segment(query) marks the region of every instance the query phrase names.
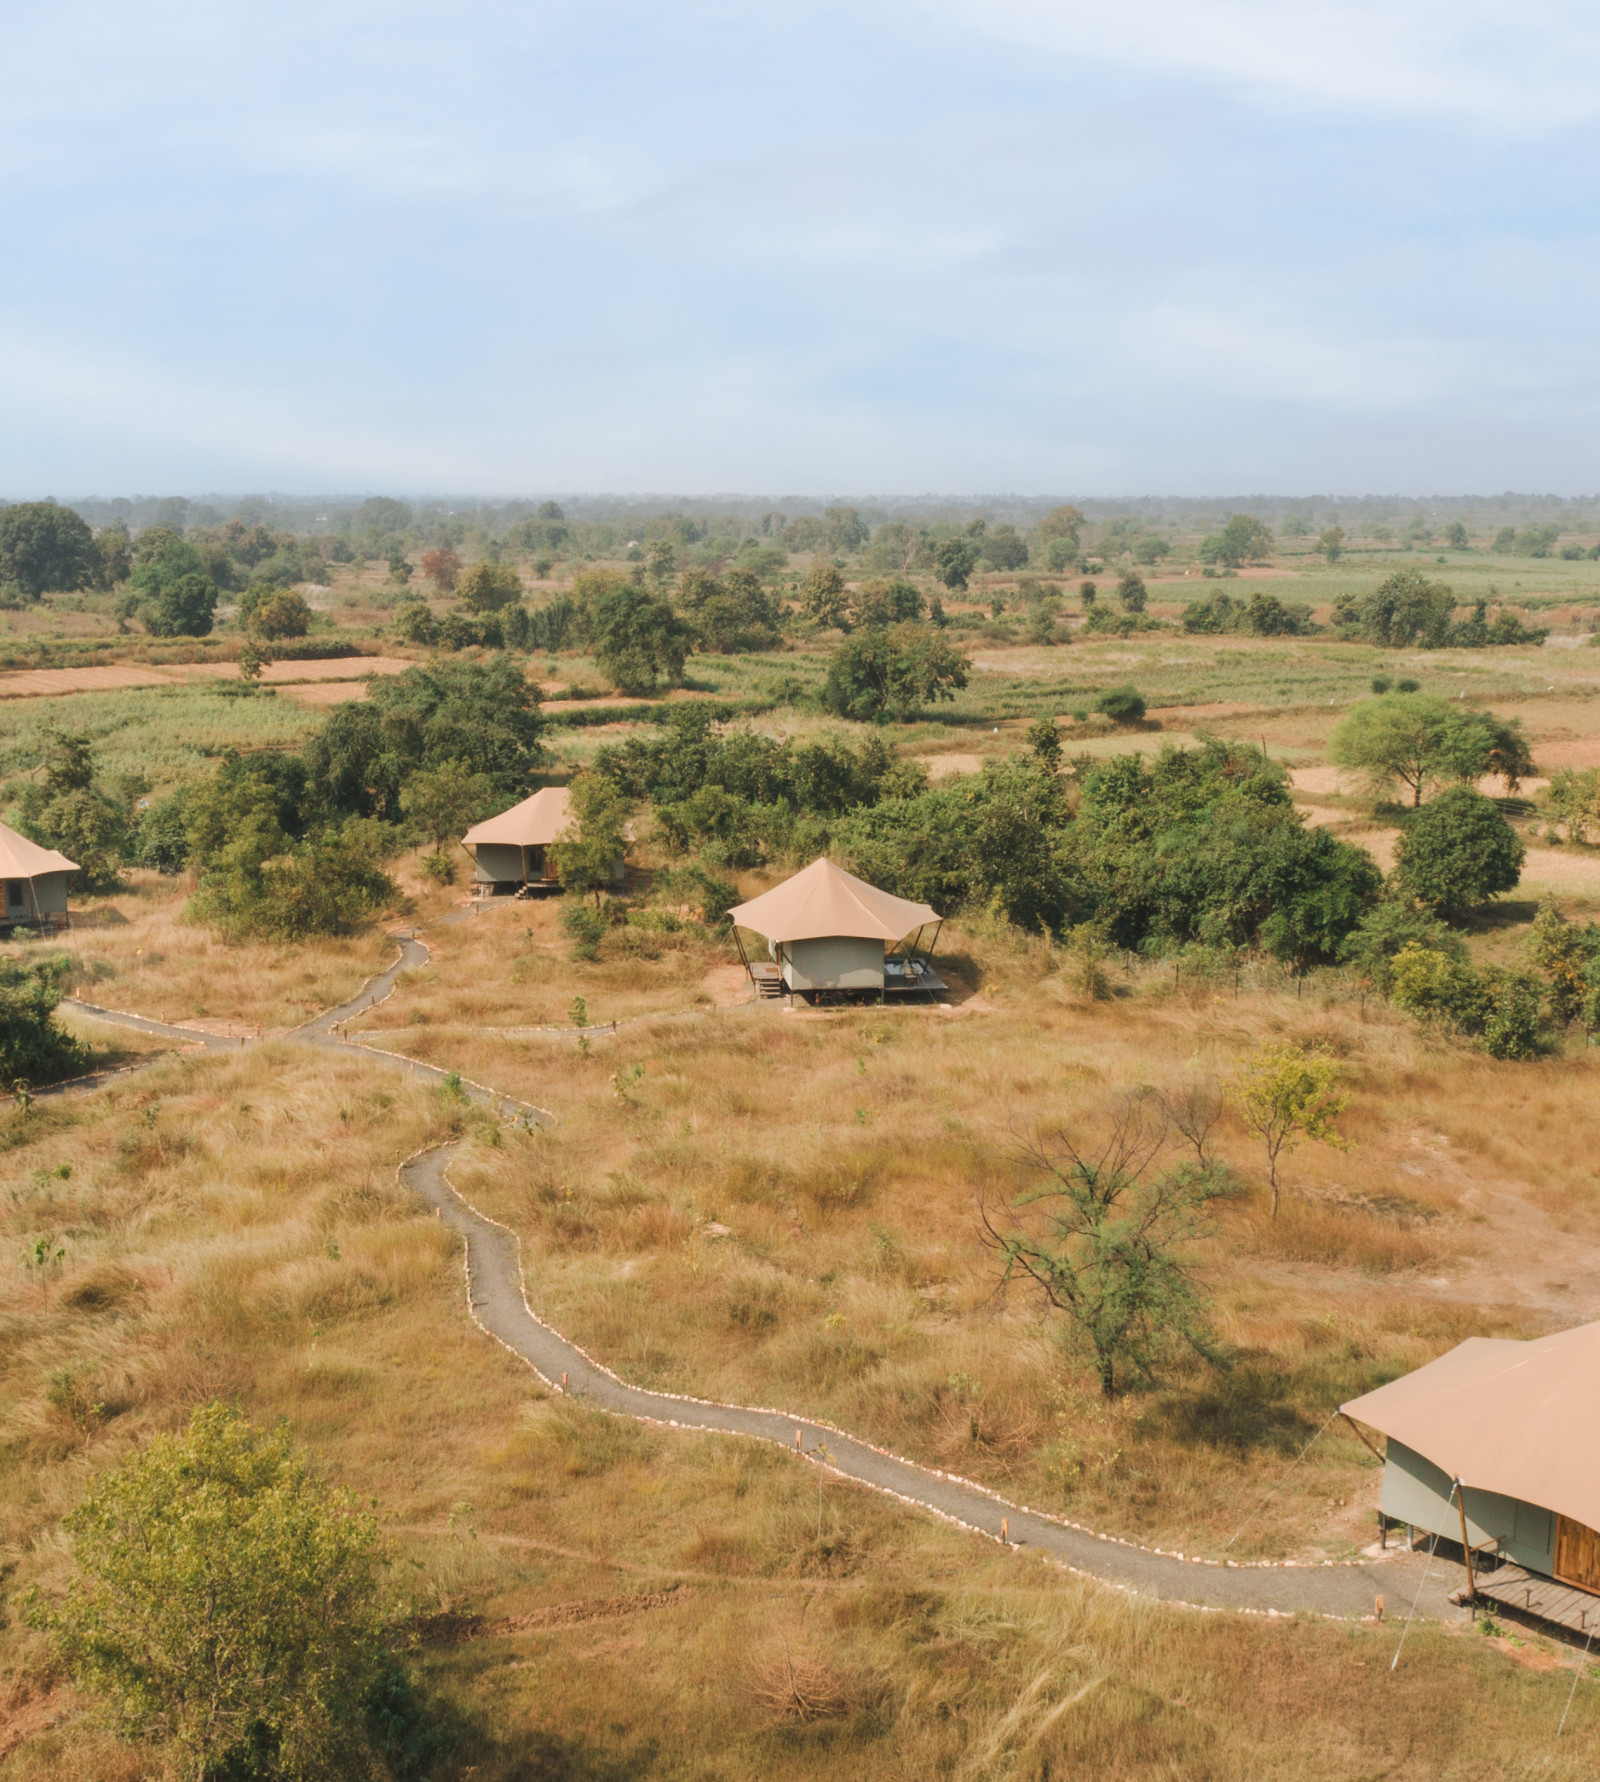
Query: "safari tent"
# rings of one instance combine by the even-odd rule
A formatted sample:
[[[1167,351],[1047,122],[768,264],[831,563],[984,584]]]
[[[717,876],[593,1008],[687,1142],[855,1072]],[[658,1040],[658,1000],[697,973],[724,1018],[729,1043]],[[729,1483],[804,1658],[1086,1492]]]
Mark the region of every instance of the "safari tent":
[[[935,943],[943,920],[929,905],[897,897],[865,882],[823,857],[774,889],[729,911],[737,935],[741,928],[760,936],[767,944],[768,960],[753,962],[739,939],[740,954],[758,990],[767,995],[800,995],[809,1000],[846,995],[938,992],[947,988],[931,967],[931,951],[917,950],[923,931],[932,924]],[[889,950],[909,941],[897,954]]]
[[[0,823],[0,882],[3,886],[3,901],[0,905],[0,930],[9,931],[16,927],[64,928],[68,926],[68,880],[80,867],[56,850],[43,848]]]
[[[1600,1325],[1599,1321],[1531,1341],[1472,1338],[1419,1370],[1342,1406],[1346,1417],[1387,1437],[1380,1508],[1386,1524],[1405,1524],[1462,1546],[1469,1568],[1469,1589],[1507,1606],[1581,1629],[1600,1627],[1600,1428],[1592,1409],[1600,1398]]]
[[[560,885],[551,848],[568,827],[571,815],[570,793],[566,788],[546,787],[503,812],[474,826],[462,838],[461,845],[473,856],[478,893],[485,896],[525,895],[538,890],[559,891]],[[620,857],[613,866],[613,882],[620,882],[625,867]]]

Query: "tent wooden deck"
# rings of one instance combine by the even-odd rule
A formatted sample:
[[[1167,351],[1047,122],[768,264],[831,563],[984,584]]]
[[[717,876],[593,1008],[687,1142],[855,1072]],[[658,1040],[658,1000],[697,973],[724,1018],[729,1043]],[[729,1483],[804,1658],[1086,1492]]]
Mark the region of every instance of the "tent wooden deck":
[[[1551,1622],[1584,1636],[1600,1632],[1600,1596],[1531,1571],[1511,1562],[1494,1569],[1475,1573],[1476,1595],[1510,1610]]]

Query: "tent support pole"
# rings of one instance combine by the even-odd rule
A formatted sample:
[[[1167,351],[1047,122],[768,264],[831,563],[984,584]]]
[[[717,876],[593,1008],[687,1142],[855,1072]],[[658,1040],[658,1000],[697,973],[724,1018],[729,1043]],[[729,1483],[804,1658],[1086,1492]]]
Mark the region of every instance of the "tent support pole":
[[[1464,1486],[1459,1478],[1456,1481],[1456,1493],[1464,1558],[1467,1577],[1467,1600],[1469,1604],[1475,1602],[1476,1595],[1472,1561],[1472,1552],[1469,1541],[1464,1502]]]
[[[1342,1411],[1340,1414],[1361,1441],[1380,1463],[1384,1463],[1385,1458],[1367,1438],[1355,1421]]]
[[[753,972],[748,958],[744,949],[737,924],[733,924],[733,934],[740,957],[753,986],[754,984]]]

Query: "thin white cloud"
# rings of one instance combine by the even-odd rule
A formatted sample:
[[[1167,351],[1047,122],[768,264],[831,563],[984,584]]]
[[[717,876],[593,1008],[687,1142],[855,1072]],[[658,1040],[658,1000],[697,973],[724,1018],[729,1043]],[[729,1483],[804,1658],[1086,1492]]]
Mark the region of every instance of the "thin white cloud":
[[[1453,114],[1522,129],[1575,121],[1600,114],[1600,25],[1593,8],[1562,0],[1518,4],[1511,0],[923,0],[919,9],[957,20],[978,34],[1062,54],[1144,67],[1194,71],[1270,93],[1404,113]]]

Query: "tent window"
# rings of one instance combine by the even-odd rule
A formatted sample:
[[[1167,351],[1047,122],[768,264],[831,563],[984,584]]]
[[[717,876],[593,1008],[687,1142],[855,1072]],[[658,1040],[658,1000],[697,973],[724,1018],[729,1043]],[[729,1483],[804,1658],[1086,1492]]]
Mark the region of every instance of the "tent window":
[[[7,907],[11,909],[20,909],[24,906],[23,881],[11,880],[7,882]]]

